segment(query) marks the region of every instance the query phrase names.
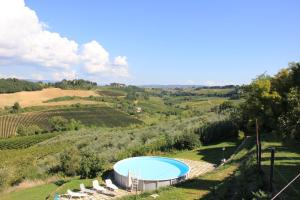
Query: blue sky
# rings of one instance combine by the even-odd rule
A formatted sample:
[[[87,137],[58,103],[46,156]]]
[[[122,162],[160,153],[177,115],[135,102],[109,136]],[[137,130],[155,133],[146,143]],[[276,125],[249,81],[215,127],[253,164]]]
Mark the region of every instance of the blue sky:
[[[45,61],[41,62],[36,56],[30,56],[30,63],[27,54],[21,56],[20,63],[4,62],[5,66],[0,66],[0,73],[9,75],[9,70],[14,70],[14,75],[22,77],[29,73],[34,73],[38,77],[47,79],[68,77],[87,78],[103,83],[118,81],[133,84],[207,84],[211,85],[238,84],[247,83],[260,74],[265,73],[274,74],[281,68],[287,66],[288,62],[299,61],[300,53],[300,25],[299,14],[300,1],[293,0],[279,1],[220,1],[212,0],[208,1],[188,0],[112,0],[107,1],[93,0],[85,1],[63,0],[25,0],[25,6],[35,11],[40,23],[47,25],[43,29],[75,41],[81,49],[92,40],[98,42],[85,49],[98,49],[92,52],[102,52],[97,44],[102,46],[109,55],[109,61],[105,62],[105,67],[99,65],[88,68],[92,61],[70,61],[69,67],[60,69],[61,61],[50,65]],[[113,59],[119,56],[119,62]],[[1,63],[1,48],[0,50],[0,65]],[[88,59],[90,54],[86,53]]]

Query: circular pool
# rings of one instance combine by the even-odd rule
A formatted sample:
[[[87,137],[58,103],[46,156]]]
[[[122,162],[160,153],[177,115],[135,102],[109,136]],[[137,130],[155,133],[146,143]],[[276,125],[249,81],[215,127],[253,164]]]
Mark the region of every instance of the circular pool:
[[[143,191],[148,191],[158,189],[159,187],[171,185],[179,182],[186,179],[190,170],[189,166],[182,162],[177,160],[164,157],[146,156],[140,157],[134,157],[125,159],[118,162],[114,165],[114,176],[115,180],[120,186],[128,188],[132,188],[136,189]]]

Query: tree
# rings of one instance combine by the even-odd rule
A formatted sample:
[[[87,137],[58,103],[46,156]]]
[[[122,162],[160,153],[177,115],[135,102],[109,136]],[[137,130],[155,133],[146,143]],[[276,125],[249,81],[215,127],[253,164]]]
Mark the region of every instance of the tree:
[[[277,106],[280,105],[281,96],[279,95],[277,91],[271,89],[271,77],[265,75],[261,75],[256,79],[248,86],[244,87],[244,92],[246,97],[246,101],[241,105],[241,109],[243,118],[243,128],[250,132],[254,130],[253,128],[255,125],[255,120],[257,117],[263,128],[270,131],[276,124],[276,118],[275,120]]]
[[[199,135],[197,135],[193,133],[187,132],[187,133],[180,135],[175,142],[174,147],[177,149],[181,150],[185,149],[189,149],[189,150],[193,149],[198,146],[200,146],[200,144]]]
[[[49,122],[53,131],[63,131],[67,130],[67,128],[68,120],[60,116],[55,116],[51,118],[50,118]]]
[[[78,130],[83,126],[81,122],[74,119],[70,119],[70,120],[64,118],[60,116],[55,116],[51,118],[50,118],[49,122],[53,131],[61,131],[74,130]]]
[[[22,125],[18,126],[17,130],[17,134],[21,136],[25,136],[30,135],[39,134],[43,132],[43,129],[39,127],[39,126],[35,124],[27,126],[20,124]]]
[[[81,152],[81,159],[79,171],[79,176],[80,174],[81,178],[93,178],[97,176],[97,174],[101,172],[102,170],[102,166],[103,162],[96,154],[96,153],[90,150],[85,150]]]
[[[19,103],[17,102],[16,101],[12,107],[12,113],[19,113],[21,110],[22,109]]]
[[[72,176],[76,175],[80,168],[80,159],[81,161],[80,153],[77,148],[73,147],[71,147],[63,152],[60,156],[60,167],[63,172],[68,176]]]

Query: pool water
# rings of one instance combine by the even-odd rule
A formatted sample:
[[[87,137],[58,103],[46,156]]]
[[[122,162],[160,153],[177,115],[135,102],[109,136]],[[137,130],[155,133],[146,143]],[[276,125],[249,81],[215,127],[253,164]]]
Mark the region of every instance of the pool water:
[[[163,157],[143,156],[145,157],[135,157],[122,160],[118,162],[114,165],[114,170],[121,175],[128,176],[128,171],[134,176],[141,180],[166,180],[173,179],[184,176],[189,172],[189,166],[184,163],[177,160]]]

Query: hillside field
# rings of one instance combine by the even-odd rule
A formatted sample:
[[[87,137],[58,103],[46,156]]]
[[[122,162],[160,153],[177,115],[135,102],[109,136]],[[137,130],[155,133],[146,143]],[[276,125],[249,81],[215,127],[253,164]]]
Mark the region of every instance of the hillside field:
[[[20,114],[8,115],[0,116],[0,136],[7,137],[15,135],[18,128],[21,124],[27,126],[35,124],[45,130],[50,130],[49,118],[56,116],[61,116],[67,119],[74,119],[79,121],[85,125],[88,126],[117,127],[122,127],[127,126],[131,124],[138,124],[142,123],[142,122],[122,112],[116,110],[112,108],[104,106],[85,106],[83,107],[73,107],[57,109],[45,111],[35,112],[31,112]]]
[[[74,96],[83,97],[94,96],[98,96],[98,95],[95,91],[91,90],[64,90],[57,88],[48,88],[40,91],[27,91],[19,92],[8,94],[0,94],[0,108],[3,108],[7,106],[12,106],[15,102],[19,102],[22,107],[41,106],[46,105],[47,107],[48,103],[43,103],[47,100],[63,96]]]

